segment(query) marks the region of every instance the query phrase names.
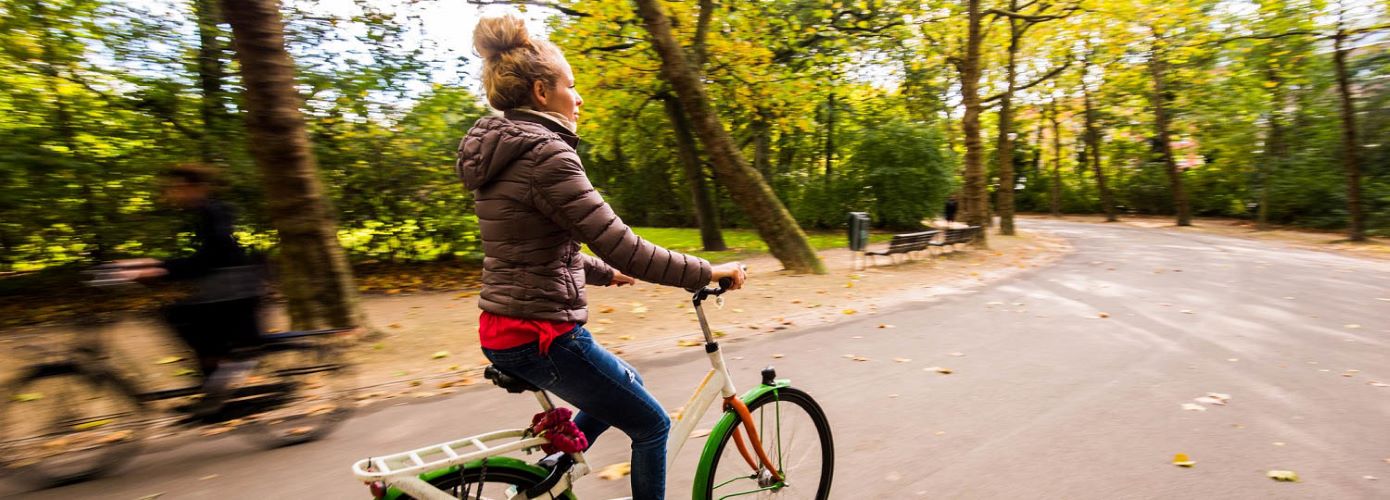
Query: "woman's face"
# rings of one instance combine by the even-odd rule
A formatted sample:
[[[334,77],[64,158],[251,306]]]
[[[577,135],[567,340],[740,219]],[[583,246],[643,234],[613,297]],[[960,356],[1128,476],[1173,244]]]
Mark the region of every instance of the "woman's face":
[[[579,108],[584,102],[576,89],[572,70],[566,62],[563,67],[560,76],[553,87],[537,93],[535,97],[538,102],[540,110],[558,113],[575,123],[578,124]],[[537,87],[543,87],[545,82],[537,82]]]

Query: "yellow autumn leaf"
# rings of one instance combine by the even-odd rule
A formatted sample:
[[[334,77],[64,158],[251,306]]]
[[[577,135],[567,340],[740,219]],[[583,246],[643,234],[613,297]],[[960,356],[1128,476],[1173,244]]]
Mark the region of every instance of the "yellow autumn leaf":
[[[1296,472],[1284,470],[1271,470],[1267,472],[1267,477],[1268,477],[1276,481],[1291,482],[1298,482],[1299,478]]]
[[[1195,461],[1191,460],[1189,456],[1183,453],[1177,453],[1174,457],[1172,463],[1176,466],[1182,467],[1189,468],[1195,465]]]
[[[623,462],[608,465],[598,471],[597,476],[605,480],[618,480],[630,474],[631,466],[629,462]]]

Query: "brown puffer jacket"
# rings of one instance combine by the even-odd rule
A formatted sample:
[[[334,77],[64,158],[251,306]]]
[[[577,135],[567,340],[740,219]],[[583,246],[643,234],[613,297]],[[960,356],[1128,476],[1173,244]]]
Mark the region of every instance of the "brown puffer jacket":
[[[483,285],[479,303],[482,310],[511,317],[584,323],[588,320],[584,284],[604,285],[610,283],[614,268],[637,279],[665,285],[692,288],[703,287],[711,281],[711,265],[703,259],[668,250],[641,239],[619,218],[590,183],[575,151],[579,138],[556,123],[525,112],[510,111],[502,115],[480,118],[460,143],[456,171],[467,188],[473,191],[484,251]],[[602,261],[580,252],[580,242],[587,245]]]

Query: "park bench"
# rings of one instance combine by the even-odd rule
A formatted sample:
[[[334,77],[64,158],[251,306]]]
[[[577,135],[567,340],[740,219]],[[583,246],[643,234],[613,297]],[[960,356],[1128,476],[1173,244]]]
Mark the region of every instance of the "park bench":
[[[901,254],[911,257],[911,253],[927,250],[935,236],[941,232],[937,230],[930,230],[919,232],[893,235],[887,248],[881,251],[866,251],[865,253],[876,266],[876,256],[886,256],[896,261],[894,255]]]
[[[967,244],[973,242],[981,229],[978,225],[962,228],[950,228],[946,229],[941,240],[931,242],[930,246],[935,247],[939,247],[943,249],[950,248],[954,251],[957,244]]]

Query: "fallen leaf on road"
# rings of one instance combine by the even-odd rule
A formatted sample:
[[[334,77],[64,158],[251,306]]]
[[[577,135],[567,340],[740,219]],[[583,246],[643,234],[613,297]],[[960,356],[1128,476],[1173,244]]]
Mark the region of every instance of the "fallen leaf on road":
[[[1104,312],[1100,312],[1096,315],[1100,318],[1108,318],[1110,315],[1108,313]]]
[[[842,357],[856,361],[862,362],[869,361],[869,358],[863,356],[851,354],[846,354],[842,356]]]
[[[387,325],[389,328],[398,329],[402,326],[398,323],[392,323]]]
[[[890,324],[879,324],[877,328],[882,329],[888,329],[895,328],[895,326]]]
[[[1349,369],[1342,373],[1343,378],[1344,377],[1352,377],[1360,371],[1356,369]]]
[[[450,355],[449,351],[438,351],[432,354],[432,359],[441,359],[446,358]]]
[[[709,435],[711,431],[710,429],[699,429],[692,431],[691,438],[696,439],[705,437]]]
[[[635,336],[631,335],[623,335],[618,338],[621,340],[626,341],[630,341],[635,339]]]
[[[39,400],[44,398],[43,393],[21,393],[13,396],[12,395],[12,399],[17,402],[30,402]]]
[[[1200,397],[1193,399],[1198,403],[1208,404],[1215,405],[1223,405],[1227,404],[1217,398],[1205,397]]]
[[[909,362],[912,360],[909,358],[905,358],[897,357],[892,360],[898,363],[904,363]]]
[[[741,313],[746,312],[742,309],[738,308],[731,308],[732,312],[737,313]]]
[[[784,356],[785,355],[778,353],[776,353],[772,355],[772,358],[777,359],[783,358]]]
[[[1292,482],[1297,482],[1299,479],[1298,475],[1293,471],[1279,470],[1272,470],[1267,472],[1267,477],[1277,481]]]
[[[1194,314],[1192,310],[1184,309],[1183,310],[1179,311],[1184,314]]]
[[[680,347],[690,347],[697,346],[701,345],[701,342],[685,339],[679,339],[676,344]]]
[[[1185,403],[1181,405],[1183,410],[1198,411],[1205,411],[1208,409],[1205,407],[1197,404],[1189,403]]]
[[[598,320],[595,322],[602,324],[612,324],[615,322],[611,319],[606,318],[602,318]]]
[[[185,369],[176,370],[172,375],[176,377],[185,376],[192,376],[197,375],[197,371],[192,369],[184,368]]]
[[[953,370],[948,368],[942,367],[929,367],[924,369],[924,371],[932,371],[936,372],[940,374],[952,374]]]
[[[631,467],[629,462],[622,462],[609,465],[604,467],[598,471],[597,476],[605,480],[615,480],[620,479],[630,474]]]
[[[1363,476],[1363,479],[1370,480],[1376,480],[1379,478],[1378,477],[1370,475],[1367,475]]]
[[[604,306],[599,309],[599,312],[604,314],[611,313],[615,312],[616,310],[617,309],[612,306]]]
[[[637,305],[632,308],[630,312],[634,314],[644,314],[648,312],[648,308],[643,305]]]
[[[184,359],[181,357],[173,356],[169,356],[160,359],[155,362],[155,364],[160,365],[170,364],[178,362]]]
[[[1193,467],[1196,463],[1195,461],[1191,460],[1189,456],[1183,453],[1179,453],[1174,456],[1172,463],[1177,466],[1187,468]]]
[[[846,309],[842,310],[842,313],[846,315],[852,315],[857,313],[858,312],[854,309]]]
[[[1210,392],[1205,396],[1216,399],[1221,401],[1221,404],[1223,404],[1231,399],[1231,395],[1227,394]]]
[[[1376,381],[1371,381],[1367,384],[1376,387],[1390,387],[1390,384],[1380,382]]]

